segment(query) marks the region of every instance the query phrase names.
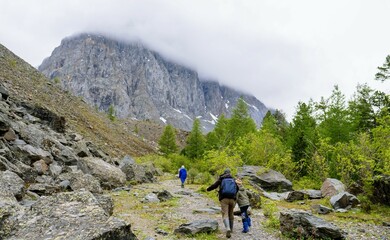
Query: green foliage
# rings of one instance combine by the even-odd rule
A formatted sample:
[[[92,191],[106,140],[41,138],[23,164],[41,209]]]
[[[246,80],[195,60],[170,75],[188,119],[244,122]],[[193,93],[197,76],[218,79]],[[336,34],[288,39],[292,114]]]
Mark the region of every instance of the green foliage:
[[[212,175],[208,172],[202,172],[197,175],[196,175],[195,179],[195,183],[202,184],[211,184],[213,180],[213,179]]]
[[[53,82],[56,84],[59,84],[61,81],[61,79],[57,76],[53,78]]]
[[[209,132],[206,137],[206,149],[209,150],[213,150],[211,149],[217,150],[221,149],[227,146],[228,146],[229,140],[228,126],[229,120],[225,118],[226,117],[222,114],[218,119],[214,128],[213,131]]]
[[[339,89],[338,86],[335,86],[330,97],[326,100],[322,99],[320,103],[316,105],[319,112],[318,119],[320,120],[320,124],[318,126],[318,132],[322,138],[329,138],[331,143],[334,144],[340,142],[349,142],[351,135],[350,135],[352,123],[351,123],[350,116],[346,107],[345,101],[345,97]]]
[[[291,149],[292,153],[292,159],[297,165],[297,169],[300,176],[306,176],[308,173],[308,166],[311,159],[315,151],[318,141],[318,135],[316,127],[316,122],[313,116],[313,103],[305,104],[307,103],[298,102],[297,112],[294,117],[289,129],[289,134],[287,144]]]
[[[225,149],[220,151],[218,150],[213,150],[206,152],[206,154],[205,158],[207,163],[208,169],[208,171],[213,175],[220,174],[224,173],[223,172],[226,168],[230,168],[233,175],[236,175],[238,167],[242,166],[242,161],[238,153],[229,151],[228,149]]]
[[[234,143],[237,139],[244,136],[249,133],[257,131],[256,130],[256,125],[254,121],[251,117],[248,111],[248,107],[242,97],[238,100],[236,107],[233,110],[232,116],[228,123],[229,141],[230,142]]]
[[[240,153],[240,156],[244,164],[249,165],[255,165],[273,169],[282,173],[287,177],[294,178],[296,165],[291,158],[291,153],[286,147],[283,143],[280,138],[269,132],[263,129],[256,133],[252,133],[248,134],[244,137],[240,138],[233,147],[233,151]]]
[[[280,225],[280,223],[278,218],[276,215],[278,211],[277,205],[272,201],[271,200],[262,198],[261,202],[263,203],[262,206],[264,216],[268,219],[262,223],[266,227],[274,229],[279,229]]]
[[[199,171],[195,168],[191,168],[188,172],[188,176],[187,178],[189,183],[194,184],[195,182],[195,180],[197,176],[199,173]]]
[[[385,63],[380,67],[378,67],[379,72],[375,74],[375,80],[381,81],[383,82],[389,79],[390,75],[389,71],[390,67],[390,56],[389,54],[386,58]]]
[[[158,143],[159,145],[159,149],[162,154],[166,156],[170,154],[176,153],[178,151],[178,147],[176,143],[176,135],[175,130],[171,125],[167,125],[164,130],[162,135]]]
[[[116,117],[115,116],[115,109],[113,105],[110,105],[108,109],[108,117],[111,121],[115,121]]]
[[[373,101],[373,90],[366,85],[357,85],[357,91],[354,95],[352,100],[348,103],[348,110],[351,117],[352,127],[352,131],[357,132],[366,132],[375,127],[375,115]]]
[[[140,157],[136,158],[137,163],[153,163],[155,167],[162,169],[165,172],[172,172],[172,161],[169,159],[163,156],[157,155],[147,155]]]
[[[199,159],[203,156],[205,149],[205,138],[202,133],[200,127],[200,123],[199,119],[195,119],[192,130],[187,139],[187,144],[184,150],[184,154],[190,158],[191,159]]]
[[[374,170],[375,174],[386,174],[390,175],[390,118],[390,114],[385,114],[378,119],[378,126],[372,130],[373,139],[372,140],[372,148],[374,151],[374,161],[375,165]]]

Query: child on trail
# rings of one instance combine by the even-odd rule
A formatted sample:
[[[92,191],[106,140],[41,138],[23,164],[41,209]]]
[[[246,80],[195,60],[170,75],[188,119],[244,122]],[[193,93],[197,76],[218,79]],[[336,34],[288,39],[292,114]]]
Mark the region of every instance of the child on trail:
[[[181,181],[181,187],[184,188],[184,183],[187,177],[187,172],[184,166],[183,164],[179,170],[179,175],[178,175]]]
[[[236,182],[237,184],[239,189],[237,195],[237,203],[240,208],[241,216],[243,225],[243,229],[242,232],[245,233],[249,232],[249,228],[251,225],[251,219],[248,214],[248,209],[250,205],[250,201],[248,200],[253,196],[250,192],[246,190],[242,184],[242,181],[238,178],[237,177]]]

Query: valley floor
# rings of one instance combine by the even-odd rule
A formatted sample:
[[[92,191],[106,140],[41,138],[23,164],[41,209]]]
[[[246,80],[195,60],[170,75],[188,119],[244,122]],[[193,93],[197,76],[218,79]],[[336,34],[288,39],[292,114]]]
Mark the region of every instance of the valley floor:
[[[112,194],[115,202],[114,215],[131,223],[131,228],[140,240],[151,239],[159,240],[172,239],[226,239],[221,216],[221,213],[194,213],[195,210],[209,209],[213,207],[219,207],[218,203],[204,195],[197,193],[200,185],[186,185],[183,190],[180,186],[180,181],[177,179],[160,180],[158,183],[150,184],[142,184],[134,186],[130,191],[113,192]],[[269,240],[286,239],[276,230],[265,228],[262,223],[267,220],[263,214],[262,209],[252,209],[252,227],[249,233],[241,233],[242,225],[241,220],[239,216],[235,216],[234,231],[231,239],[240,240],[256,240],[265,239]],[[342,221],[334,223],[348,233],[347,239],[373,239],[390,240],[390,227],[368,223]],[[194,237],[178,236],[173,234],[174,229],[178,228],[180,224],[187,223],[203,219],[210,219],[217,220],[220,228],[216,234],[202,235],[195,235]],[[142,201],[147,194],[154,192],[160,192],[164,190],[170,192],[174,197],[173,199],[165,202],[155,203],[142,203]]]

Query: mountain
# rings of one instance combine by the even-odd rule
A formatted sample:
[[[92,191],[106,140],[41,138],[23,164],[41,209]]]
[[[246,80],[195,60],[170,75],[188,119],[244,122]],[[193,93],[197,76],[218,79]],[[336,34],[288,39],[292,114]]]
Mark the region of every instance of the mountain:
[[[156,52],[149,49],[139,42],[125,42],[94,34],[81,34],[63,39],[60,46],[54,49],[51,56],[44,60],[38,69],[44,74],[55,82],[60,84],[65,89],[83,98],[87,103],[101,111],[107,112],[110,106],[114,108],[116,116],[120,118],[127,118],[146,119],[161,123],[170,124],[184,130],[191,130],[194,118],[200,118],[204,133],[212,130],[217,119],[222,113],[229,118],[237,101],[241,95],[248,105],[250,114],[259,127],[262,120],[268,110],[266,106],[254,97],[221,85],[216,82],[199,78],[197,72],[186,67],[168,60]]]
[[[114,122],[110,121],[105,114],[100,113],[91,107],[78,97],[64,91],[50,81],[41,73],[0,44],[0,86],[4,87],[18,102],[47,109],[57,115],[63,117],[66,122],[66,128],[81,134],[89,141],[93,142],[112,157],[123,157],[124,155],[141,156],[156,152],[156,145],[146,140],[140,134],[146,134],[144,128],[145,127],[153,128],[153,132],[159,136],[162,130],[141,122],[128,120],[126,124],[118,121]],[[133,132],[136,126],[139,130],[139,135]],[[50,115],[44,110],[42,114]]]

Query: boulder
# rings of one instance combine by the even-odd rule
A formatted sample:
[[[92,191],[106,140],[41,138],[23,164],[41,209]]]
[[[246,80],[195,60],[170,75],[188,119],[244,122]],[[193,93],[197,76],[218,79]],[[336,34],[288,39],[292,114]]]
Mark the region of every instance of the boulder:
[[[263,189],[267,191],[283,192],[292,190],[292,183],[286,179],[284,175],[279,172],[275,171],[271,169],[267,169],[263,167],[255,166],[244,166],[241,172],[238,173],[238,176],[243,177],[249,177],[251,183],[257,185]]]
[[[104,240],[113,239],[127,239],[125,240],[137,239],[131,229],[129,224],[122,220],[109,216],[104,209],[100,206],[99,202],[90,192],[84,191],[74,192],[61,193],[47,197],[42,197],[27,210],[22,214],[14,218],[13,227],[6,239],[83,239],[87,240],[98,239]]]
[[[156,182],[156,177],[154,176],[156,172],[157,172],[155,168],[149,165],[139,165],[134,162],[134,160],[129,157],[125,157],[121,162],[119,166],[120,169],[125,173],[127,182],[128,181],[135,181],[138,183],[151,183]]]
[[[377,176],[374,178],[373,187],[374,187],[373,194],[373,202],[378,203],[384,204],[390,206],[390,176],[388,175],[379,175],[381,176]]]
[[[145,196],[143,201],[141,202],[146,203],[159,203],[160,201],[156,194],[154,193],[150,193]]]
[[[327,207],[319,204],[315,204],[317,205],[312,205],[311,207],[312,211],[313,211],[318,214],[327,214],[333,211],[333,209]]]
[[[162,191],[157,193],[157,195],[158,199],[162,202],[169,200],[173,198],[172,194],[166,190],[164,190]]]
[[[291,202],[299,200],[304,200],[306,195],[301,191],[292,191],[288,192],[286,197],[285,200],[289,202]]]
[[[126,175],[119,168],[109,164],[101,159],[92,157],[88,157],[86,158],[81,158],[78,163],[78,168],[82,170],[85,174],[89,174],[93,176],[99,180],[102,187],[108,189],[119,187],[124,185],[126,180]]]
[[[338,240],[341,239],[345,239],[344,233],[336,226],[330,223],[307,212],[299,210],[288,210],[290,211],[281,212],[279,220],[280,220],[280,229],[283,235],[285,235],[290,238],[305,239],[334,239]]]
[[[328,178],[323,182],[323,183],[321,187],[321,192],[323,197],[331,197],[341,192],[344,192],[345,190],[346,189],[344,184],[340,181],[336,179]]]
[[[7,170],[8,171],[0,172],[0,180],[1,188],[0,186],[1,191],[5,191],[6,190],[10,192],[17,199],[22,199],[25,193],[25,184],[23,180],[15,173]]]
[[[62,181],[69,181],[69,188],[74,191],[78,191],[79,190],[84,189],[93,193],[102,193],[103,191],[101,187],[100,182],[96,178],[89,174],[84,174],[83,172],[79,171],[74,171],[76,172],[72,172],[64,173],[58,176],[58,179]]]
[[[175,234],[188,235],[193,235],[199,233],[209,233],[214,232],[218,230],[218,222],[215,220],[206,219],[208,220],[199,220],[188,223],[182,224],[176,229],[174,231]]]
[[[98,194],[99,195],[95,195],[95,197],[97,200],[99,204],[107,214],[109,216],[111,216],[113,213],[114,208],[114,204],[113,200],[111,196],[107,194],[102,195]]]
[[[308,196],[309,199],[321,199],[322,197],[322,192],[319,190],[308,189],[306,190],[299,190],[302,192],[307,196]]]
[[[331,197],[330,202],[332,206],[335,210],[340,209],[349,209],[356,206],[360,201],[353,195],[347,192],[342,192],[338,194]]]

